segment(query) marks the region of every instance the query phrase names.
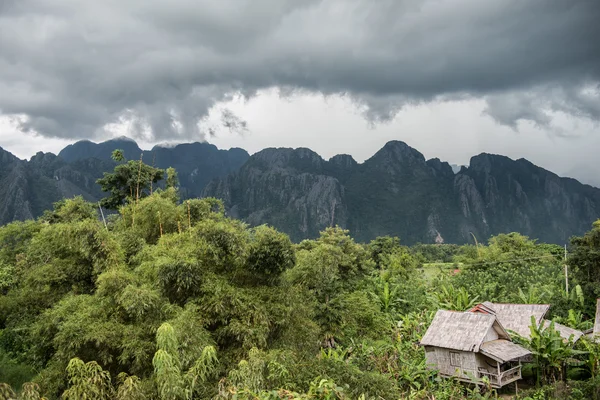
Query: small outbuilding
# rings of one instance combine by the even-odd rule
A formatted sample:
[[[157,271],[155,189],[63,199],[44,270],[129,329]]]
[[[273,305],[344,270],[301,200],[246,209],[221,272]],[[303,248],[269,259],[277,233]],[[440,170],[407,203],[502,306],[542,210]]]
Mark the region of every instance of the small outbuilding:
[[[546,304],[524,304],[494,303],[487,301],[474,307],[469,311],[474,312],[495,315],[500,323],[508,330],[516,333],[525,338],[530,338],[531,334],[530,330],[531,318],[533,317],[537,325],[543,324],[544,328],[550,326],[551,321],[544,319],[551,305]],[[579,340],[585,333],[583,332],[555,322],[553,327],[561,336],[565,341],[571,339],[575,342]]]
[[[531,356],[530,352],[521,346],[512,342],[509,335],[494,314],[487,313],[461,312],[439,310],[420,343],[425,349],[428,368],[435,369],[443,376],[456,378],[462,381],[481,384],[486,377],[492,387],[498,388],[521,379],[521,361]]]
[[[597,301],[595,317],[594,325],[593,328],[585,332],[585,335],[589,338],[596,341],[596,342],[600,343],[600,297]]]
[[[595,318],[595,323],[593,329],[593,337],[600,339],[600,298],[598,299],[597,300],[597,304]]]

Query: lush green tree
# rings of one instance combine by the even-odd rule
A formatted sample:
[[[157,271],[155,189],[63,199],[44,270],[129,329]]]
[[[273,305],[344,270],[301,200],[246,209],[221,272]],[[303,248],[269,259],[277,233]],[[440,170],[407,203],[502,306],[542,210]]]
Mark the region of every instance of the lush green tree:
[[[33,237],[42,229],[42,225],[33,221],[27,221],[25,222],[13,222],[0,228],[0,295],[5,294],[13,287],[19,283],[19,273],[17,265],[25,258],[28,247]]]
[[[293,245],[285,234],[266,226],[250,227],[225,215],[222,201],[210,198],[179,201],[172,170],[167,186],[122,205],[106,226],[97,219],[96,206],[77,198],[60,202],[40,220],[0,226],[0,379],[24,390],[17,394],[9,385],[0,384],[0,394],[24,399],[57,398],[123,399],[198,398],[233,399],[327,399],[409,398],[482,399],[496,395],[489,389],[469,389],[451,380],[440,379],[426,365],[424,351],[418,344],[438,308],[465,310],[481,300],[552,303],[555,320],[581,330],[590,325],[590,305],[594,288],[585,281],[594,274],[594,232],[575,240],[570,261],[572,274],[569,296],[564,289],[561,248],[538,243],[518,234],[497,235],[485,246],[400,246],[398,238],[382,237],[365,245],[355,242],[343,228],[327,228],[318,238]],[[550,328],[535,327],[537,333],[527,345],[535,352],[542,382],[563,379],[567,365],[577,358],[583,372],[578,379],[598,375],[597,345],[583,341],[579,351]],[[421,266],[422,261],[447,261],[451,256],[461,271],[424,277]],[[592,395],[596,377],[587,381],[569,382],[570,393]],[[117,155],[121,167],[130,164]],[[137,178],[132,168],[132,180],[137,190]]]
[[[97,206],[85,201],[82,196],[78,196],[71,199],[65,199],[55,203],[53,211],[45,211],[43,215],[40,219],[44,222],[51,223],[68,223],[86,220],[87,219],[96,220],[98,216]]]
[[[564,284],[562,261],[546,246],[539,246],[535,241],[517,233],[499,235],[491,238],[488,246],[483,246],[479,248],[478,252],[470,257],[463,255],[456,258],[462,263],[461,272],[453,278],[452,282],[457,289],[464,288],[472,298],[477,297],[481,300],[500,302],[517,302],[522,301],[523,294],[542,296],[547,292],[553,296],[559,296],[561,288]],[[549,297],[543,300],[550,301]]]
[[[291,268],[295,265],[295,253],[291,242],[288,236],[279,232],[274,229],[263,225],[252,229],[250,236],[250,242],[247,259],[245,265],[246,269],[259,281],[274,283],[283,272]]]
[[[166,182],[166,186],[167,188],[171,188],[178,189],[179,187],[179,181],[177,172],[174,168],[170,167],[166,169],[166,176],[167,174]]]
[[[157,350],[152,361],[154,368],[156,382],[158,386],[158,393],[160,398],[166,400],[191,399],[196,397],[196,392],[201,384],[205,383],[215,372],[218,361],[215,348],[212,346],[207,346],[203,348],[198,358],[189,369],[186,370],[179,355],[179,344],[177,336],[173,327],[169,323],[165,323],[160,326],[157,332],[156,338],[157,342]]]
[[[400,239],[398,237],[382,236],[383,237],[378,237],[371,241],[367,246],[367,250],[369,251],[371,259],[373,260],[378,268],[381,266],[382,259],[383,257],[392,253],[401,247],[400,243]]]
[[[111,154],[112,161],[119,162],[125,161],[125,158],[123,150],[119,149],[115,149]]]
[[[370,311],[376,313],[372,317],[378,320],[378,310],[368,298],[368,292],[352,293],[359,289],[360,284],[374,268],[374,262],[370,260],[367,252],[361,245],[357,244],[348,236],[348,232],[338,228],[328,228],[317,241],[316,245],[309,250],[300,250],[297,254],[297,262],[295,267],[287,271],[286,276],[287,282],[300,285],[310,291],[315,297],[317,304],[315,319],[322,328],[324,340],[331,345],[344,336],[344,328],[354,331],[353,325],[348,322],[360,318],[361,312],[352,316],[352,311],[356,311],[356,304],[367,307]],[[364,329],[369,329],[367,324]]]
[[[65,391],[61,397],[65,400],[94,399],[95,400],[110,400],[113,396],[113,388],[111,383],[110,374],[102,369],[100,365],[94,361],[86,363],[76,357],[69,362],[67,369],[67,373],[69,377],[69,388]]]
[[[595,303],[595,299],[600,298],[600,219],[593,224],[591,230],[581,237],[573,237],[571,240],[570,254],[568,259],[570,268],[572,275],[581,286],[583,290],[585,299],[588,301],[586,305],[586,310],[589,315],[593,315]]]
[[[101,200],[101,205],[106,208],[111,209],[118,209],[121,205],[125,204],[127,200],[136,202],[150,194],[152,185],[163,179],[164,171],[145,164],[140,160],[138,161],[131,160],[127,162],[117,165],[112,173],[105,173],[103,178],[98,179],[97,183],[101,186],[102,190],[109,193],[108,197]]]

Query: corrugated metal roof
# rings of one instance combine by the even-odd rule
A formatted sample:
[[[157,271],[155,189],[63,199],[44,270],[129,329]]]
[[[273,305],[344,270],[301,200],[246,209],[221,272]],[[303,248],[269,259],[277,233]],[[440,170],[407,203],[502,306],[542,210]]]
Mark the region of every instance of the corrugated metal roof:
[[[421,345],[440,347],[457,350],[478,352],[481,345],[487,333],[496,321],[496,318],[492,315],[480,313],[462,312],[439,310],[421,341]]]
[[[500,339],[486,342],[481,345],[480,352],[485,355],[492,358],[501,363],[525,357],[531,354],[531,352],[521,346],[507,340]]]
[[[531,324],[531,316],[534,316],[537,324],[541,322],[544,316],[547,312],[550,306],[546,304],[520,304],[498,303],[485,302],[481,304],[486,311],[476,308],[472,311],[486,313],[493,312],[502,326],[508,330],[511,330],[524,337],[530,337],[530,332],[529,327]]]
[[[558,331],[563,339],[568,340],[573,334],[573,342],[578,341],[584,334],[583,332],[569,327],[555,322],[554,325],[555,330]],[[544,328],[549,327],[552,321],[544,320]]]

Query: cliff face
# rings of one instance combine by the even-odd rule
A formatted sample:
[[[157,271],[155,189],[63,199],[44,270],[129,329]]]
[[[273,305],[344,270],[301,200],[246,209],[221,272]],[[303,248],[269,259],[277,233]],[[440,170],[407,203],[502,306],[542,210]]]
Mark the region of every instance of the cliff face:
[[[468,169],[457,175],[455,189],[466,211],[472,213],[471,219],[476,230],[486,235],[509,231],[517,231],[548,242],[565,243],[571,235],[583,233],[589,229],[591,223],[600,217],[600,190],[587,185],[583,185],[574,179],[562,178],[523,159],[515,161],[503,156],[482,154],[472,158]]]
[[[61,198],[81,195],[88,200],[97,201],[104,195],[95,181],[115,166],[109,155],[116,149],[123,149],[127,158],[143,160],[160,168],[174,167],[178,170],[182,197],[214,196],[223,199],[230,215],[244,220],[252,225],[267,223],[289,234],[294,241],[315,237],[328,226],[339,225],[350,230],[356,240],[367,241],[381,235],[398,235],[404,243],[464,243],[471,241],[471,233],[482,239],[499,233],[517,231],[546,242],[565,243],[571,235],[584,233],[600,215],[600,190],[568,178],[562,178],[523,159],[515,160],[493,154],[481,154],[472,158],[468,167],[463,167],[456,173],[452,166],[437,159],[426,160],[422,154],[402,142],[391,141],[364,163],[357,163],[350,155],[338,155],[326,161],[309,149],[266,149],[250,156],[242,149],[220,150],[208,143],[194,143],[168,147],[157,146],[150,151],[142,151],[133,141],[118,139],[102,143],[80,142],[65,148],[59,155],[39,153],[25,162],[0,148],[0,223],[37,217]]]
[[[102,175],[102,171],[108,169],[112,165],[96,160],[70,164],[53,154],[49,153],[38,153],[29,161],[20,160],[0,148],[0,223],[4,224],[16,220],[22,220],[34,218],[42,214],[44,210],[51,208],[53,203],[63,198],[81,195],[88,201],[97,201],[102,195],[99,187],[95,184],[95,180]]]
[[[206,188],[204,194],[223,199],[232,217],[243,219],[253,225],[268,223],[288,233],[293,240],[300,240],[307,237],[315,237],[323,229],[332,225],[346,226],[348,222],[344,188],[336,178],[327,174],[326,170],[327,164],[320,156],[308,149],[265,149],[251,157],[240,170],[224,179],[212,181]]]
[[[406,243],[469,242],[472,233],[483,238],[499,233],[517,231],[546,242],[565,243],[571,235],[584,233],[600,215],[600,190],[568,178],[561,178],[524,160],[513,160],[502,156],[483,154],[473,157],[468,167],[455,174],[450,165],[437,159],[425,160],[422,154],[401,142],[394,141],[387,144],[371,158],[359,165],[348,155],[335,156],[327,162],[309,149],[266,149],[252,156],[238,172],[212,182],[204,189],[204,195],[222,198],[231,215],[243,219],[252,225],[268,223],[288,233],[295,240],[314,237],[325,227],[337,224],[350,230],[358,240],[366,241],[380,235],[397,235]]]
[[[178,170],[181,187],[182,198],[198,197],[208,182],[214,178],[223,177],[239,168],[250,156],[242,149],[220,150],[213,145],[202,143],[186,144],[168,148],[158,146],[149,151],[142,151],[134,141],[127,139],[117,139],[97,144],[87,141],[78,142],[63,149],[58,156],[50,153],[38,153],[28,161],[21,160],[0,148],[0,225],[16,220],[23,220],[38,217],[46,210],[52,208],[53,203],[61,199],[81,195],[88,201],[96,202],[104,196],[96,182],[104,173],[114,169],[115,164],[111,159],[112,150],[123,149],[127,159],[142,159],[147,163],[162,168],[174,167]]]

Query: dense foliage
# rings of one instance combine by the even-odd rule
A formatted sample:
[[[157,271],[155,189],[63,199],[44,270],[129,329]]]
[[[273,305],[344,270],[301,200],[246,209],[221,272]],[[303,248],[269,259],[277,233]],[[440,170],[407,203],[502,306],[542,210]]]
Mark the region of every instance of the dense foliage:
[[[419,245],[409,249],[396,238],[380,237],[368,244],[356,243],[343,228],[332,227],[323,231],[318,239],[293,244],[287,236],[268,226],[251,227],[225,216],[221,202],[210,198],[179,202],[176,174],[169,170],[167,189],[131,196],[138,184],[118,182],[114,206],[121,202],[119,213],[103,223],[94,206],[79,198],[62,201],[36,221],[16,222],[0,228],[0,383],[0,398],[120,399],[398,399],[450,399],[495,397],[496,392],[487,387],[471,387],[440,378],[425,366],[424,351],[418,344],[437,308],[464,310],[480,301],[551,303],[554,318],[579,329],[589,324],[600,278],[598,224],[586,237],[573,239],[571,294],[564,292],[562,249],[534,242],[516,233],[496,236],[485,246]],[[598,345],[584,340],[578,347],[556,341],[551,330],[540,330],[528,345],[537,356],[530,378],[533,396],[593,396],[600,370]],[[118,166],[116,174],[141,170],[138,161]],[[146,188],[158,174],[149,169],[141,188]],[[432,267],[431,262],[450,264],[451,268]],[[555,382],[579,379],[562,388]]]

